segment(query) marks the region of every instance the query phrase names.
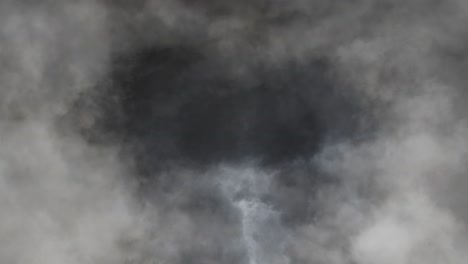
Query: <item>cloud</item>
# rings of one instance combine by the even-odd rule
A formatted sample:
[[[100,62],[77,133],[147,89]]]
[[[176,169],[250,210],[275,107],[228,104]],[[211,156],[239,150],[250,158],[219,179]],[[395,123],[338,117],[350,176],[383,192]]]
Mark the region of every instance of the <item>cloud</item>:
[[[295,263],[372,264],[462,263],[466,258],[466,226],[468,217],[465,211],[466,129],[464,82],[466,5],[460,1],[355,1],[346,4],[341,1],[154,1],[69,1],[55,2],[5,1],[0,4],[0,146],[0,261],[7,263]]]

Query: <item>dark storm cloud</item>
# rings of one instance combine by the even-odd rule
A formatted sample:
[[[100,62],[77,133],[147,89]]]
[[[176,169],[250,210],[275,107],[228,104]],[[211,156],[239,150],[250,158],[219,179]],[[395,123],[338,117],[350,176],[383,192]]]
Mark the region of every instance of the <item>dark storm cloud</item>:
[[[117,110],[122,111],[109,118],[115,118],[123,136],[134,144],[140,145],[152,164],[161,159],[179,159],[207,163],[216,163],[224,160],[263,159],[267,162],[278,162],[310,156],[327,140],[338,140],[344,136],[355,137],[360,124],[358,118],[359,107],[353,100],[353,94],[342,94],[333,82],[329,62],[325,59],[311,58],[304,62],[291,61],[272,66],[261,64],[251,68],[249,74],[252,79],[245,80],[236,76],[215,53],[195,47],[153,47],[116,62],[114,93],[120,98]]]
[[[292,263],[371,264],[465,263],[466,257],[466,222],[465,202],[467,146],[464,78],[467,5],[462,1],[307,1],[140,0],[136,1],[3,1],[0,5],[0,211],[0,261],[8,263],[181,263],[225,263],[280,264]]]

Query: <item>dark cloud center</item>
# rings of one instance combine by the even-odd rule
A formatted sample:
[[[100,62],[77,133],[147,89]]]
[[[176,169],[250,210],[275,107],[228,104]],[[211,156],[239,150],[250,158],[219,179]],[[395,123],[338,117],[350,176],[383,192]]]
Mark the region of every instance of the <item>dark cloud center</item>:
[[[168,161],[180,161],[197,164],[211,164],[224,161],[241,161],[252,158],[261,160],[266,164],[275,164],[312,156],[326,139],[352,136],[356,127],[354,119],[358,111],[351,99],[339,93],[330,77],[330,63],[325,59],[311,59],[306,62],[287,62],[282,65],[256,65],[249,67],[247,75],[239,76],[234,74],[236,67],[228,66],[215,56],[201,49],[177,46],[161,47],[156,46],[121,56],[115,63],[113,92],[118,95],[118,103],[116,108],[109,111],[105,121],[115,124],[115,132],[128,143],[137,146],[140,155],[145,157],[147,163],[153,165]]]

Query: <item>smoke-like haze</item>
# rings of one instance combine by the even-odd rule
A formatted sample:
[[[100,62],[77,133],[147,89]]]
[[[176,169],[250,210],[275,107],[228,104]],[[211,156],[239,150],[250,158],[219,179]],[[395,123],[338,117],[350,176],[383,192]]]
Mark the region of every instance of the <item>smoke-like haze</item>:
[[[461,0],[357,0],[353,1],[323,0],[220,0],[56,1],[2,0],[0,10],[0,263],[68,264],[81,263],[163,264],[210,263],[269,264],[462,264],[468,259],[468,175],[468,116],[466,87],[468,3]]]

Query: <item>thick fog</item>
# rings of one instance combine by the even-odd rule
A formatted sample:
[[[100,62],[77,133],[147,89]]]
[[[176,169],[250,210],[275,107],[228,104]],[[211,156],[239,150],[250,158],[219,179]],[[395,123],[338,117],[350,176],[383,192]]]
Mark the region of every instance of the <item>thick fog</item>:
[[[0,262],[24,264],[215,264],[464,264],[468,258],[468,110],[465,104],[468,94],[466,71],[468,67],[468,2],[461,0],[346,0],[140,0],[136,1],[110,0],[0,0]]]

